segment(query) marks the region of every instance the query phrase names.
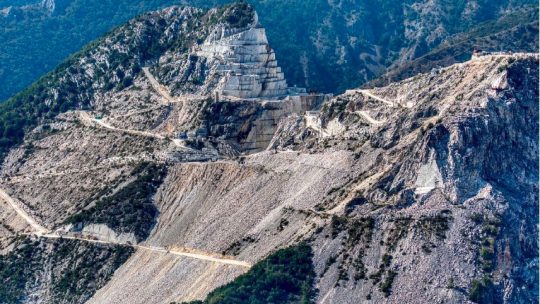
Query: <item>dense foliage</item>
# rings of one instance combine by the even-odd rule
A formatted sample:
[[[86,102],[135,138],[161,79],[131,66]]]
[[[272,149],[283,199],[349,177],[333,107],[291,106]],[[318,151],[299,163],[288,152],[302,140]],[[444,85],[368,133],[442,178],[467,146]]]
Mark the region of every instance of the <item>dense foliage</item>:
[[[11,14],[5,17],[0,13],[0,65],[0,101],[8,98],[24,88],[34,81],[41,75],[51,70],[65,58],[72,53],[78,50],[90,41],[102,35],[118,25],[146,11],[172,5],[179,2],[174,0],[71,0],[56,0],[56,8],[52,14],[44,10],[30,9],[12,9]],[[18,3],[5,3],[0,2],[0,11],[4,6],[13,5]],[[24,1],[18,0],[19,4],[37,2],[28,0]]]
[[[0,280],[3,284],[0,284],[0,299],[2,299],[2,303],[10,304],[11,303],[19,303],[24,295],[26,285],[33,274],[31,270],[37,268],[41,262],[32,258],[35,253],[34,250],[35,244],[25,244],[8,255],[0,255]]]
[[[526,8],[509,14],[497,20],[493,21],[484,22],[468,31],[454,36],[449,39],[443,44],[424,55],[410,62],[404,63],[389,70],[382,76],[370,82],[367,86],[383,86],[411,77],[420,73],[425,73],[429,72],[434,68],[446,67],[457,62],[465,61],[471,58],[472,51],[475,49],[488,52],[497,51],[530,52],[538,52],[539,37],[538,8]]]
[[[99,245],[70,240],[40,241],[33,241],[26,239],[19,242],[14,250],[5,255],[0,255],[0,302],[4,304],[21,303],[29,294],[33,287],[39,285],[42,280],[51,280],[44,286],[49,286],[48,295],[52,303],[84,303],[100,288],[107,282],[117,268],[126,261],[133,251],[130,247]]]
[[[290,83],[323,91],[338,91],[357,86],[373,76],[366,66],[381,64],[388,66],[398,57],[401,49],[417,44],[414,48],[415,56],[421,56],[442,41],[434,41],[431,45],[427,43],[427,37],[420,37],[418,41],[405,36],[406,23],[412,23],[418,16],[410,9],[412,1],[403,2],[391,0],[351,0],[338,2],[323,0],[249,0],[258,11],[262,24],[267,28],[269,39]],[[187,4],[205,7],[232,2],[230,0],[56,0],[56,9],[51,13],[44,10],[14,9],[6,16],[0,15],[0,101],[6,99],[31,83],[41,75],[50,70],[64,58],[84,45],[114,27],[143,12],[175,4]],[[516,6],[526,3],[537,4],[534,0],[524,0],[513,1],[503,0],[491,1],[477,0],[479,8],[473,16],[464,13],[468,1],[445,1],[441,6],[444,14],[432,24],[439,25],[451,35],[465,31],[477,23],[497,18],[509,5]],[[0,4],[4,6],[38,2],[34,0],[13,0]],[[362,54],[375,55],[385,62],[379,63],[362,59]],[[373,54],[373,45],[380,46],[380,55]],[[241,24],[247,20],[238,20]]]
[[[486,277],[480,281],[476,280],[473,280],[469,294],[469,298],[472,302],[481,304],[485,304],[494,303],[495,297],[493,287],[494,289],[493,283],[490,279]]]
[[[157,208],[153,202],[153,197],[157,189],[161,184],[166,173],[166,168],[155,164],[143,163],[136,167],[131,176],[136,176],[136,180],[130,183],[112,195],[104,197],[97,202],[94,207],[84,210],[68,219],[68,223],[95,224],[105,224],[118,233],[134,233],[139,241],[144,240],[149,234],[155,222],[158,212]]]
[[[280,250],[253,266],[251,270],[230,283],[211,292],[205,301],[192,302],[192,304],[235,304],[239,303],[252,304],[259,304],[314,303],[314,299],[316,292],[313,286],[314,284],[315,274],[312,263],[312,251],[310,246],[305,244],[301,244],[296,246]]]

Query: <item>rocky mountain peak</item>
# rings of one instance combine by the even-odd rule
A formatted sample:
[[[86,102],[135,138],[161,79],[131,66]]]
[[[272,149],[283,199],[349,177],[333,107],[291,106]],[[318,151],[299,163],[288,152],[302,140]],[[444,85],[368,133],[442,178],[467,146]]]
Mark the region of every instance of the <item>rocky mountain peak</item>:
[[[284,74],[278,65],[274,50],[270,47],[265,30],[259,22],[258,15],[250,5],[240,2],[218,9],[210,10],[207,14],[207,18],[211,21],[199,28],[200,33],[204,32],[191,47],[186,54],[172,53],[164,54],[155,68],[155,72],[160,80],[171,87],[175,94],[195,94],[203,96],[209,95],[216,99],[225,98],[239,99],[254,98],[284,98],[288,93],[288,87]]]

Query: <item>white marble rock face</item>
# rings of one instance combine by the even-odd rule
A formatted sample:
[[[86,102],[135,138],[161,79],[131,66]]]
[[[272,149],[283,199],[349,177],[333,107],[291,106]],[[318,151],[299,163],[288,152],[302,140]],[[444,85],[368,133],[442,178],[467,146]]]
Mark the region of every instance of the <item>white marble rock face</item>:
[[[283,73],[277,63],[275,53],[269,46],[264,28],[253,26],[244,30],[234,30],[222,28],[215,30],[200,47],[196,55],[208,58],[209,62],[217,62],[217,73],[221,74],[222,79],[217,89],[221,96],[227,96],[239,98],[273,98],[287,95],[288,86]]]

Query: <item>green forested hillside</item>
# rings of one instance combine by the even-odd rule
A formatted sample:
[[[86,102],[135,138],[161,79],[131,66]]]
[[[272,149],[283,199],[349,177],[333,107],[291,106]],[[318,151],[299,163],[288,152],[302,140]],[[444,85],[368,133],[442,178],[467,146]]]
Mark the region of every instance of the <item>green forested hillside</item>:
[[[466,32],[452,36],[439,46],[420,57],[391,68],[384,74],[366,84],[367,87],[382,86],[411,77],[417,74],[429,72],[434,68],[446,67],[455,63],[465,61],[471,58],[471,54],[474,49],[491,52],[498,51],[529,52],[538,52],[539,38],[538,34],[539,32],[538,12],[537,8],[527,8],[504,16],[498,20],[485,22],[477,26]]]
[[[0,100],[4,100],[21,90],[45,73],[51,70],[69,55],[81,49],[84,45],[137,15],[147,11],[175,4],[179,1],[169,0],[56,0],[55,10],[51,13],[37,6],[30,8],[20,8],[14,7],[7,16],[0,15],[0,67]],[[10,2],[5,6],[0,0],[0,8],[8,6]],[[33,3],[37,1],[28,0],[24,2]]]
[[[205,301],[195,301],[190,304],[234,304],[238,303],[253,304],[307,304],[314,303],[314,299],[316,295],[316,291],[314,287],[315,273],[312,263],[312,248],[308,245],[303,243],[298,245],[280,250],[253,266],[250,271],[236,279],[232,282],[211,292],[208,296]]]
[[[116,269],[126,261],[134,251],[130,247],[88,244],[70,240],[59,239],[50,241],[46,240],[33,240],[27,238],[15,241],[13,250],[6,254],[0,255],[0,304],[16,304],[25,302],[25,289],[33,287],[45,280],[50,279],[52,294],[48,297],[55,299],[54,303],[82,303],[89,299],[96,290],[105,285]]]

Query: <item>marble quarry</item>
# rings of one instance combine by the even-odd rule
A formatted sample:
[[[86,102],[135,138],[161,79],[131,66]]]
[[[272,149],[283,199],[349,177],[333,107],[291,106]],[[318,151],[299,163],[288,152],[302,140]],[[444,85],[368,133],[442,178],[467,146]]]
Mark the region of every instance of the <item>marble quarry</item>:
[[[264,28],[257,24],[242,30],[233,30],[219,27],[204,41],[196,55],[207,58],[208,62],[217,61],[217,72],[222,76],[216,92],[221,97],[228,97],[245,99],[250,98],[274,98],[283,97],[288,94],[288,86],[283,73],[276,60],[275,52],[270,48]]]

